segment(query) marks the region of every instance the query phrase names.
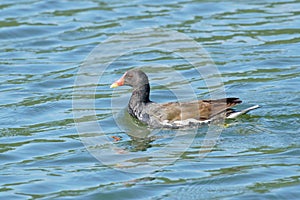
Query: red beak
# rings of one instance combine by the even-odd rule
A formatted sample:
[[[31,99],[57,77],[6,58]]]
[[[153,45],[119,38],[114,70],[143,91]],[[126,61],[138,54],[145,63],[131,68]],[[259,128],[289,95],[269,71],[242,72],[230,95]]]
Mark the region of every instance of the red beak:
[[[113,83],[110,87],[111,88],[116,88],[117,87],[125,85],[124,84],[125,79],[124,81],[125,78],[126,72],[121,78]]]

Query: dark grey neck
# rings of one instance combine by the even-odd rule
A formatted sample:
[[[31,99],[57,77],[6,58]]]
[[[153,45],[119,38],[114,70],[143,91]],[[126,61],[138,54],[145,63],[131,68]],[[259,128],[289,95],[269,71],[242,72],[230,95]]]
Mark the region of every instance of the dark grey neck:
[[[150,87],[149,84],[146,84],[141,87],[137,88],[134,88],[132,95],[129,102],[128,109],[129,114],[139,119],[141,116],[141,114],[145,105],[146,104],[150,102],[151,102],[149,98],[150,91]]]
[[[150,85],[148,84],[146,84],[137,88],[133,88],[132,97],[131,95],[130,102],[132,103],[136,102],[137,103],[146,103],[150,102],[149,96],[150,94]]]

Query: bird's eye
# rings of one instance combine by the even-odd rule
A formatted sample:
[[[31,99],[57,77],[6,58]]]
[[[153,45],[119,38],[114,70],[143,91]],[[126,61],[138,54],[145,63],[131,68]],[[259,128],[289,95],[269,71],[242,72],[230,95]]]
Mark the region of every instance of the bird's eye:
[[[133,76],[129,74],[127,74],[127,78],[132,78]]]

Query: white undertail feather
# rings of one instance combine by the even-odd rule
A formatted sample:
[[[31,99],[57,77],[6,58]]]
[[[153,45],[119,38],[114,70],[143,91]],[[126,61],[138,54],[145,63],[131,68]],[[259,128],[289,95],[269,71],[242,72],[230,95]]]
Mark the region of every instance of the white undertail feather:
[[[252,110],[256,109],[260,107],[259,105],[255,105],[255,106],[250,107],[243,110],[234,112],[232,113],[228,116],[225,118],[231,119],[235,118]]]

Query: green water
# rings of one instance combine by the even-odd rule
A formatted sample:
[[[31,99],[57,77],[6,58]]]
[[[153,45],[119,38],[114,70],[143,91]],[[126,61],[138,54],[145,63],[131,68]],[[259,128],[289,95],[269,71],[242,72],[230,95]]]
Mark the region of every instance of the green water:
[[[0,199],[279,199],[300,199],[300,177],[300,124],[300,55],[300,2],[296,0],[240,1],[233,2],[219,1],[128,1],[21,1],[5,1],[0,2],[0,40],[1,44],[0,61]],[[157,102],[177,101],[174,91],[188,85],[192,86],[198,98],[210,98],[205,84],[186,61],[173,54],[156,50],[133,52],[119,58],[109,66],[99,81],[84,88],[89,100],[95,95],[95,108],[87,106],[82,95],[82,112],[93,109],[96,116],[79,118],[75,115],[74,100],[74,90],[81,89],[76,83],[80,69],[94,48],[111,37],[136,28],[157,28],[182,33],[196,41],[207,51],[220,73],[227,96],[238,96],[244,103],[237,108],[258,105],[262,107],[235,120],[227,121],[212,150],[202,157],[200,152],[209,126],[202,126],[194,135],[188,130],[177,131],[171,130],[150,130],[130,118],[124,110],[131,90],[127,87],[113,90],[108,86],[129,68],[141,66],[149,76],[152,88],[151,98]],[[112,142],[118,155],[104,154],[110,147],[95,140],[103,137]],[[169,79],[168,67],[184,76],[184,80]],[[96,145],[91,149],[84,145],[83,138],[92,138]],[[80,135],[76,121],[86,123],[85,135]],[[101,156],[108,158],[109,164],[94,156],[97,152],[105,152]],[[96,119],[102,131],[88,124]],[[156,164],[154,169],[146,172],[143,167]],[[171,151],[163,151],[167,145],[176,144],[170,147]],[[121,141],[113,141],[112,136],[119,136]],[[107,49],[107,56],[113,49]],[[182,52],[193,52],[189,49]],[[187,143],[188,148],[182,148]],[[90,91],[90,87],[97,90]]]

